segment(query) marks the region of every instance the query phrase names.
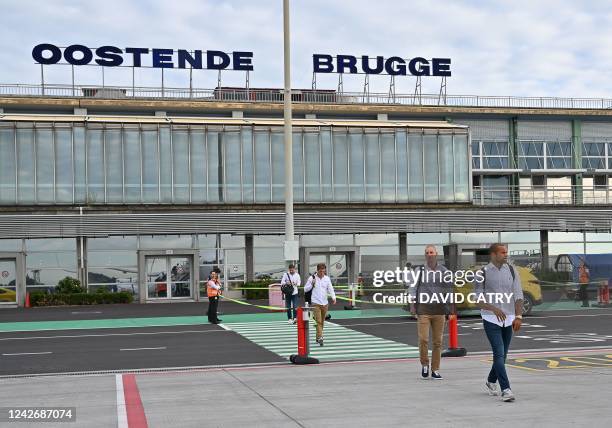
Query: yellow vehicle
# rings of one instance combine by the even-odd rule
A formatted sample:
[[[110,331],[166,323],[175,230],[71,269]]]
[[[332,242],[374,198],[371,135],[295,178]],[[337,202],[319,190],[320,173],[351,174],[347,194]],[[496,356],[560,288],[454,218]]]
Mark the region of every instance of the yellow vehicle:
[[[529,268],[520,266],[512,265],[520,279],[524,297],[523,304],[523,315],[529,315],[531,312],[534,306],[542,304],[543,301],[541,288],[537,277],[533,274]],[[456,291],[465,295],[474,291],[474,285],[470,283],[460,287],[456,287]],[[457,311],[477,309],[475,304],[468,303],[466,298],[465,302],[456,306]],[[483,266],[478,266],[476,267],[471,267],[470,270],[476,271]]]
[[[488,244],[480,246],[472,244],[451,244],[444,246],[444,252],[446,267],[453,270],[462,269],[466,269],[461,266],[470,266],[468,269],[475,271],[481,268],[489,262]],[[534,306],[542,304],[543,300],[542,291],[538,279],[533,273],[530,268],[526,267],[513,265],[516,273],[520,278],[522,288],[524,297],[523,304],[523,315],[530,315]],[[474,290],[473,284],[467,284],[461,287],[456,287],[456,291],[466,295]],[[476,309],[476,305],[468,303],[467,298],[465,303],[456,306],[457,310],[471,310]]]
[[[0,287],[0,302],[10,302],[15,303],[16,301],[16,291],[8,288]]]

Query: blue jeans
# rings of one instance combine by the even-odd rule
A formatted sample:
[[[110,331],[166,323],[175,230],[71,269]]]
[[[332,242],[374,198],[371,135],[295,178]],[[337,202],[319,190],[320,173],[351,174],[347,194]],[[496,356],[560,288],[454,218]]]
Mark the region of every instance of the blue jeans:
[[[297,294],[289,296],[285,295],[285,306],[287,310],[287,315],[288,319],[293,319],[297,318],[298,296],[298,294]]]
[[[483,320],[484,329],[491,346],[493,354],[493,364],[488,376],[488,382],[495,383],[498,379],[502,391],[510,387],[509,379],[508,378],[505,367],[505,363],[512,336],[512,326],[502,327],[494,323]]]

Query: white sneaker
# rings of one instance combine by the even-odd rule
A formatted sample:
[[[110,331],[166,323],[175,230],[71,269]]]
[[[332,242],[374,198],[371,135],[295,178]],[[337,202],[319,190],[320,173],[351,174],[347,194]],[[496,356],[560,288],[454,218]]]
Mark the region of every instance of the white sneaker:
[[[491,383],[487,381],[485,384],[486,389],[489,395],[494,396],[498,396],[499,394],[499,392],[497,388],[497,383]]]
[[[292,319],[292,324],[296,324],[297,323],[297,319]]]
[[[506,388],[508,389],[503,390],[501,395],[502,401],[507,402],[511,402],[515,400],[515,397],[510,388]]]
[[[293,319],[289,319],[288,322],[289,325],[294,324],[294,320]]]

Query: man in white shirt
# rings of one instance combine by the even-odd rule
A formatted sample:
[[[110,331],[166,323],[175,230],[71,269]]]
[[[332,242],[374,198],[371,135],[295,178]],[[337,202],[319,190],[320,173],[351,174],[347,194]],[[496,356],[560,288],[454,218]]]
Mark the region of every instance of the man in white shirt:
[[[285,301],[285,306],[287,310],[288,324],[295,324],[296,322],[298,301],[298,288],[301,283],[300,275],[296,271],[294,264],[290,264],[288,268],[288,272],[285,272],[281,280],[281,287],[288,283],[293,286],[293,290],[291,294],[283,294]]]
[[[328,310],[328,294],[330,295],[334,304],[336,303],[336,296],[330,279],[326,274],[326,267],[325,263],[319,263],[317,266],[317,271],[316,275],[311,275],[304,286],[304,291],[307,292],[312,290],[311,297],[311,302],[313,307],[314,317],[317,323],[316,334],[316,342],[321,346],[323,346],[323,330],[325,318]]]
[[[479,303],[485,332],[491,346],[493,355],[493,363],[485,385],[490,395],[498,395],[497,384],[498,379],[501,389],[502,401],[514,401],[515,397],[510,388],[510,384],[505,367],[505,362],[513,332],[518,332],[522,322],[523,294],[519,275],[515,268],[507,263],[508,252],[506,246],[502,244],[492,244],[490,248],[490,263],[484,267],[484,281],[475,283],[475,291],[479,296],[511,294],[510,300],[499,303],[493,299],[487,298],[487,303]]]

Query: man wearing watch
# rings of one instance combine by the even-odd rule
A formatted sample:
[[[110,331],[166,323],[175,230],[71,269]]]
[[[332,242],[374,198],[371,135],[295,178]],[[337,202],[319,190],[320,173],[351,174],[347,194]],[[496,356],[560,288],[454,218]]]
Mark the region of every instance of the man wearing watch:
[[[483,268],[483,280],[475,284],[475,291],[478,296],[484,295],[487,303],[479,303],[485,332],[490,343],[493,355],[493,363],[485,385],[486,389],[490,395],[500,395],[496,384],[499,379],[502,400],[506,402],[514,401],[515,397],[510,388],[510,384],[505,367],[505,362],[513,332],[518,332],[522,322],[523,294],[519,276],[515,268],[507,263],[508,254],[506,246],[502,244],[492,244],[489,249],[491,262]],[[511,296],[508,302],[505,298],[500,304],[494,296],[502,296],[504,292]]]

